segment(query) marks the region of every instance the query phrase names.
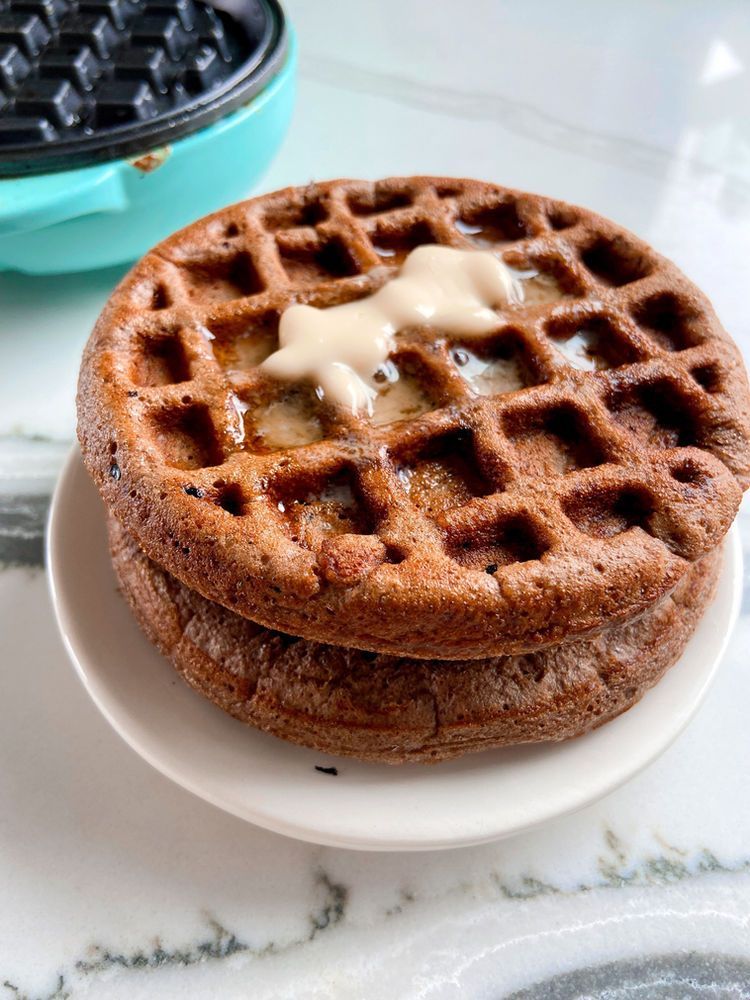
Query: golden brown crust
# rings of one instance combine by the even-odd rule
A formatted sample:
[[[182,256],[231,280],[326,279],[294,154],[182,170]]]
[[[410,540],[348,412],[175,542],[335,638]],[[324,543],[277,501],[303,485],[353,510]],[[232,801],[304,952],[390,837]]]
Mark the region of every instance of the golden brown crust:
[[[305,638],[412,656],[466,658],[532,650],[637,615],[674,587],[693,562],[716,546],[731,523],[750,473],[750,400],[741,358],[703,295],[671,264],[630,233],[583,209],[475,181],[413,177],[375,183],[338,181],[278,192],[226,209],[168,239],[143,259],[121,283],[102,314],[84,353],[78,394],[79,434],[84,459],[107,504],[149,555],[189,587],[247,617]],[[295,300],[326,306],[370,293],[388,277],[390,265],[419,240],[465,246],[477,237],[455,227],[457,217],[503,248],[507,261],[553,273],[569,297],[559,302],[506,310],[485,348],[513,353],[526,374],[527,387],[497,396],[473,397],[451,361],[446,337],[431,330],[408,331],[400,342],[399,359],[418,373],[438,408],[415,419],[379,428],[321,404],[318,410],[324,441],[272,454],[259,449],[253,429],[257,411],[282,391],[256,368],[237,372],[226,360],[243,331],[271,342],[280,311]],[[597,329],[605,371],[579,371],[563,363],[552,345],[583,327]],[[404,472],[421,478],[420,492],[404,488]],[[346,493],[345,503],[330,500],[331,483]]]
[[[236,718],[281,738],[329,753],[389,763],[442,760],[485,749],[527,742],[562,741],[582,734],[630,708],[680,656],[713,593],[722,558],[717,549],[692,566],[672,593],[634,622],[610,628],[599,635],[530,654],[466,661],[410,660],[313,643],[267,630],[192,592],[149,560],[116,520],[110,518],[110,537],[114,567],[123,592],[145,632],[192,687]]]

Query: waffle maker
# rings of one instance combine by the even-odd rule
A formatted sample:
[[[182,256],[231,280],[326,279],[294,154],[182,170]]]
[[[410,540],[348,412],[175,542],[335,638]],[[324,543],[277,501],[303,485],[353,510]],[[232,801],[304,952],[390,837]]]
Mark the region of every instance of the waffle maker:
[[[246,195],[276,153],[290,120],[294,92],[295,41],[277,0],[0,0],[0,268],[43,274],[90,269],[132,261],[160,239],[194,219]]]

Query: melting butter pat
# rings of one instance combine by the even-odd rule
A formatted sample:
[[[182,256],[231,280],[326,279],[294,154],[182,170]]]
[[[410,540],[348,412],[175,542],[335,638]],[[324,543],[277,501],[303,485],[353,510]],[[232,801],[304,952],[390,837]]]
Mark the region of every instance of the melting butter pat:
[[[280,347],[260,365],[271,376],[284,380],[313,382],[322,396],[357,413],[365,410],[371,415],[378,390],[373,375],[384,366],[394,347],[395,334],[409,326],[428,325],[438,327],[447,333],[464,337],[487,333],[499,324],[495,308],[524,301],[521,285],[501,259],[489,251],[465,250],[435,245],[423,245],[410,252],[397,276],[366,298],[325,309],[295,304],[282,313],[279,332]]]

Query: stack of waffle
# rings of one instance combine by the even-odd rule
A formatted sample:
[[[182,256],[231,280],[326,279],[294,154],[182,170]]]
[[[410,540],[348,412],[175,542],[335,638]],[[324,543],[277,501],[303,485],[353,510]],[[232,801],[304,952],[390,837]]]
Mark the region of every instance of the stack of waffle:
[[[114,566],[123,592],[146,633],[191,685],[233,716],[277,736],[335,754],[394,763],[447,758],[500,745],[572,738],[618,715],[636,702],[678,658],[714,592],[724,538],[750,477],[750,394],[740,355],[703,295],[670,263],[629,233],[586,210],[477,181],[412,177],[373,183],[340,181],[281,191],[227,209],[175,235],[146,256],[115,290],[85,350],[79,388],[79,434],[84,460],[107,506]],[[277,347],[280,316],[295,302],[325,308],[371,295],[396,274],[410,250],[425,243],[496,251],[524,288],[523,301],[498,309],[496,330],[466,339],[425,325],[399,332],[371,414],[354,414],[307,385],[274,380],[261,364]]]

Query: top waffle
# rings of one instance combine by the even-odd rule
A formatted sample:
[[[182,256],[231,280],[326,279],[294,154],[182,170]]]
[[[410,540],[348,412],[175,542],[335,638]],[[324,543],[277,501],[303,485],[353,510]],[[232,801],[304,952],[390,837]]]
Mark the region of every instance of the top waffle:
[[[718,543],[734,517],[750,468],[750,397],[741,359],[706,299],[677,269],[630,233],[583,209],[488,184],[454,179],[412,178],[376,182],[337,181],[265,195],[206,218],[163,242],[133,269],[111,297],[86,348],[79,386],[79,435],[86,463],[106,502],[151,558],[201,594],[269,627],[325,642],[421,657],[477,657],[530,650],[636,614],[673,587],[691,563]],[[399,333],[391,362],[400,379],[385,385],[372,417],[358,417],[317,397],[313,386],[278,383],[257,366],[276,349],[280,313],[295,301],[326,307],[370,294],[390,278],[411,248],[424,243],[497,248],[525,278],[525,303],[499,310],[496,331],[464,342],[427,326]]]

